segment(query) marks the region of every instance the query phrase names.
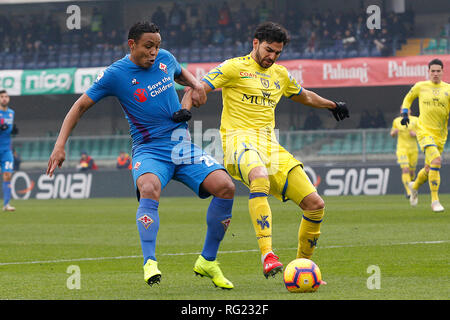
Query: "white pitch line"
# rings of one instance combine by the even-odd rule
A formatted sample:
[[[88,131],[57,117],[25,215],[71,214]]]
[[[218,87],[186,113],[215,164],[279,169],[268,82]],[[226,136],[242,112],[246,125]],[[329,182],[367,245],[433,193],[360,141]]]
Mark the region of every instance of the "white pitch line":
[[[52,260],[34,261],[12,262],[0,263],[0,266],[13,265],[43,264],[71,262],[89,261],[112,260],[142,258],[142,255],[133,255],[129,256],[105,257],[86,258]],[[436,244],[449,243],[450,240],[440,240],[436,241],[425,241],[409,242],[405,242],[386,244],[374,244],[352,245],[341,245],[331,246],[317,247],[317,249],[324,249],[345,248],[362,247],[381,246],[404,245],[431,244]],[[259,249],[249,249],[246,250],[219,251],[219,254],[229,254],[253,252],[259,252]],[[194,255],[198,255],[202,252],[190,252],[186,253],[164,253],[158,255],[160,256],[175,256]],[[295,250],[298,248],[279,248],[276,250]]]

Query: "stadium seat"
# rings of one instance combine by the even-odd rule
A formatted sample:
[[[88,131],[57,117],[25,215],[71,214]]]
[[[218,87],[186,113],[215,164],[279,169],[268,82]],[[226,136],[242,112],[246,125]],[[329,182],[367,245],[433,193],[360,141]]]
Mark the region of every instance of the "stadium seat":
[[[60,54],[59,56],[58,63],[58,67],[62,68],[66,68],[69,67],[70,63],[70,58],[68,54]]]
[[[428,46],[424,49],[424,53],[427,54],[434,54],[437,49],[438,42],[437,44],[437,39],[433,38],[431,38],[428,43]]]
[[[448,41],[446,38],[441,38],[439,42],[439,46],[437,48],[436,53],[439,54],[445,54],[447,53]]]
[[[179,60],[182,62],[188,62],[190,58],[190,49],[188,48],[181,48],[179,52]]]

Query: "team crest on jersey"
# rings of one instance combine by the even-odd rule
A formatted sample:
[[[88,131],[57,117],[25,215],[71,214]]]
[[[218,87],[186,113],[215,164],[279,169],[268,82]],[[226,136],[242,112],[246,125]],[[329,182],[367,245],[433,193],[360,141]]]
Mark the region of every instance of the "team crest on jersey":
[[[148,94],[146,90],[142,88],[138,88],[134,93],[134,98],[137,102],[141,102],[141,103],[146,101],[148,96]]]
[[[440,92],[439,89],[433,89],[432,91],[433,95],[439,95]]]
[[[264,88],[269,88],[270,83],[269,80],[262,78],[260,78],[262,84]]]
[[[145,228],[145,229],[149,229],[147,228],[155,221],[149,217],[149,216],[145,214],[146,215],[144,215],[137,219],[138,221],[142,223]]]
[[[222,223],[222,224],[224,228],[224,231],[228,231],[227,230],[231,221],[231,218],[229,218],[220,222]]]
[[[102,70],[98,75],[95,81],[96,82],[97,82],[103,77],[104,73]]]
[[[161,70],[167,74],[168,73],[167,68],[168,67],[164,64],[160,62],[159,67]]]
[[[275,86],[279,91],[280,87],[279,81],[275,81],[274,84]]]

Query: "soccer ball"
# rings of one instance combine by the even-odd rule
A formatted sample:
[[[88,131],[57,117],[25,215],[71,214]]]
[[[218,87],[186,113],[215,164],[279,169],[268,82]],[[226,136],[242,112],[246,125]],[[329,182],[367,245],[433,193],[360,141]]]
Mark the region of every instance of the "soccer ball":
[[[284,282],[286,287],[288,291],[294,293],[315,292],[319,287],[322,282],[321,272],[318,266],[312,261],[308,259],[301,258],[292,261],[287,265],[284,271]]]

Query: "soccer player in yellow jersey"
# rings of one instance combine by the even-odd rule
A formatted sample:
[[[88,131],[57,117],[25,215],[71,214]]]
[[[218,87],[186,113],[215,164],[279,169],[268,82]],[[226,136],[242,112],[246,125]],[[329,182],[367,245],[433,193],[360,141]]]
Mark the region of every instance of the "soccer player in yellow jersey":
[[[409,123],[408,127],[401,125],[402,116],[397,117],[393,120],[391,132],[390,133],[392,137],[397,137],[397,146],[396,150],[397,162],[399,164],[402,171],[402,180],[408,199],[411,193],[408,185],[415,177],[415,173],[418,156],[417,140],[416,139],[417,122],[418,118],[414,116],[409,116],[410,123]]]
[[[338,121],[350,116],[345,102],[334,102],[321,97],[313,92],[302,88],[284,67],[275,63],[289,39],[287,31],[281,26],[272,22],[265,22],[257,27],[253,41],[253,50],[246,56],[229,59],[210,71],[202,80],[206,93],[218,88],[222,88],[223,106],[220,128],[224,153],[224,165],[232,177],[243,182],[250,189],[249,202],[249,211],[256,235],[258,244],[262,254],[263,272],[266,278],[282,271],[283,265],[272,251],[272,214],[267,198],[269,194],[282,201],[293,200],[304,212],[299,228],[297,258],[311,258],[320,234],[320,227],[324,214],[324,203],[303,169],[303,164],[280,145],[275,136],[274,129],[275,125],[274,112],[278,102],[284,96],[296,102],[313,107],[329,109]],[[189,90],[183,98],[184,102],[188,101]]]
[[[420,186],[428,180],[431,194],[431,205],[432,211],[437,212],[444,211],[444,207],[440,204],[438,193],[440,182],[441,154],[447,139],[448,131],[448,122],[450,110],[450,84],[446,83],[442,81],[443,71],[443,62],[438,59],[434,59],[428,63],[429,73],[429,80],[416,83],[405,97],[402,105],[403,109],[402,114],[403,119],[401,121],[402,125],[409,125],[408,111],[413,101],[419,97],[419,106],[420,114],[418,118],[417,140],[421,149],[425,154],[425,164],[424,168],[420,170],[415,181],[409,184],[411,191],[410,203],[414,206],[418,204],[418,190]]]

